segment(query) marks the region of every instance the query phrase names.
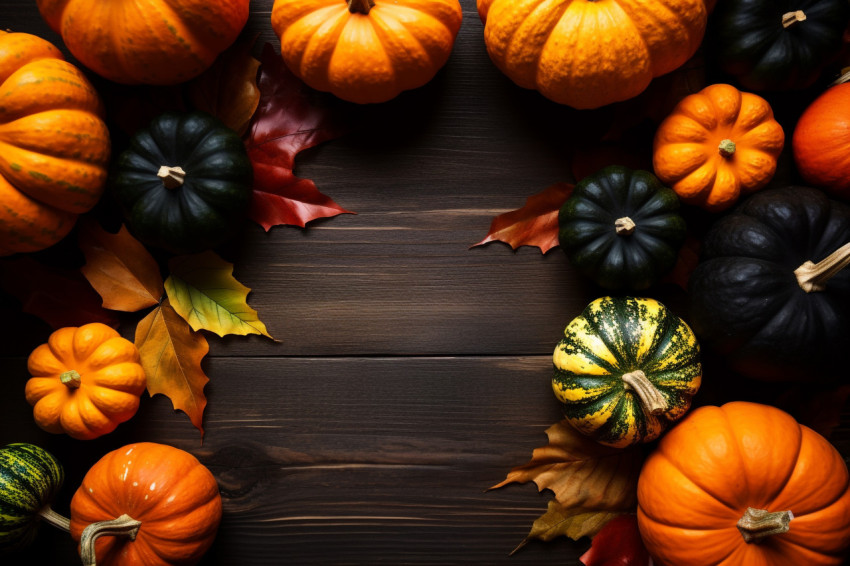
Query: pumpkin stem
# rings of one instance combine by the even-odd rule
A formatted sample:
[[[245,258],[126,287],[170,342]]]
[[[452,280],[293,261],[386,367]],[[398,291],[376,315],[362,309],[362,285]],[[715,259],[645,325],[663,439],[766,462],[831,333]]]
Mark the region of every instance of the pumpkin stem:
[[[818,263],[807,261],[797,268],[794,272],[800,287],[807,293],[815,291],[824,291],[828,280],[850,264],[850,243],[847,243],[836,250]]]
[[[633,391],[637,394],[644,412],[649,415],[658,415],[668,410],[669,406],[666,399],[661,393],[649,380],[643,371],[636,370],[625,374],[621,378],[625,384],[626,391]]]
[[[170,189],[176,189],[183,185],[185,179],[186,173],[181,167],[177,166],[173,167],[167,166],[161,166],[157,174],[158,177],[162,179],[165,188]]]
[[[621,217],[615,221],[615,230],[618,235],[631,235],[636,230],[636,225],[632,219],[628,217]]]
[[[59,375],[61,383],[68,387],[70,389],[76,389],[80,387],[81,383],[81,375],[75,370],[68,370]]]
[[[783,28],[787,29],[789,27],[795,23],[803,21],[807,19],[806,14],[801,10],[797,10],[797,11],[785,13],[782,17],[781,21]]]
[[[770,536],[784,533],[789,531],[790,527],[790,522],[794,517],[792,511],[771,512],[764,510],[749,507],[736,525],[747,543],[758,543]]]
[[[66,532],[70,532],[70,520],[67,518],[57,513],[48,505],[44,507],[38,512],[38,516],[48,524]]]
[[[80,541],[80,555],[84,566],[96,566],[95,545],[96,539],[101,536],[118,536],[125,537],[132,541],[134,540],[142,523],[132,518],[125,514],[117,518],[112,520],[98,522],[90,524],[83,530]]]
[[[368,15],[371,9],[375,4],[374,0],[347,0],[348,7],[351,13],[360,13],[366,15]]]
[[[735,142],[730,139],[723,139],[718,146],[718,150],[721,156],[725,158],[728,158],[735,154],[736,146]]]

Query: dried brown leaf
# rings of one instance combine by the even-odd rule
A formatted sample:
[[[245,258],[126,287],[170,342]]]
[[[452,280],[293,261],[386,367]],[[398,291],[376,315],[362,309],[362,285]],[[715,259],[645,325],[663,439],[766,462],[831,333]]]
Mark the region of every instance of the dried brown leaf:
[[[538,539],[545,542],[550,541],[560,536],[566,536],[574,540],[587,536],[592,537],[602,529],[607,522],[620,514],[616,512],[589,510],[581,508],[567,509],[555,500],[550,500],[546,513],[535,521],[529,534],[517,547],[511,554],[523,547],[532,539]]]

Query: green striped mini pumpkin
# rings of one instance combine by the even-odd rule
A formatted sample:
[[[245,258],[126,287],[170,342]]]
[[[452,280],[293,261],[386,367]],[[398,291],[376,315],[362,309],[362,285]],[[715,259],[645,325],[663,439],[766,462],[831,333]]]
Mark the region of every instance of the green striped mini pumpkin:
[[[60,464],[51,454],[37,446],[24,443],[14,443],[0,449],[0,551],[10,551],[29,545],[36,536],[38,526],[42,519],[61,528],[66,528],[64,519],[58,516],[50,509],[50,505],[60,489],[64,479],[64,472]]]
[[[653,440],[687,411],[701,383],[701,368],[697,340],[688,325],[655,299],[623,297],[602,297],[591,302],[580,315],[570,322],[555,350],[553,358],[555,371],[552,384],[555,395],[561,401],[567,421],[576,429],[605,445],[620,447]]]

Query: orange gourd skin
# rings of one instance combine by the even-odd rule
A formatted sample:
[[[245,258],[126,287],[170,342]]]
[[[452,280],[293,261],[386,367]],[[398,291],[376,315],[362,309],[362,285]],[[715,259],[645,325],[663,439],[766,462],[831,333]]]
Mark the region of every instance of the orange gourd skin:
[[[128,0],[119,2],[82,0],[37,0],[38,9],[49,26],[61,35],[68,49],[81,63],[101,76],[118,83],[167,85],[180,83],[195,77],[210,66],[218,55],[234,42],[248,20],[249,0]]]
[[[797,123],[792,140],[793,155],[799,172],[807,183],[824,188],[828,192],[839,198],[850,199],[850,83],[843,83],[830,88],[813,101],[802,114]]]
[[[638,483],[638,523],[644,543],[658,566],[805,566],[841,565],[850,545],[850,476],[841,455],[822,436],[797,422],[785,412],[770,406],[746,402],[731,402],[720,407],[708,406],[694,410],[665,435],[644,463]],[[759,542],[746,543],[736,525],[749,507],[775,512],[790,511],[794,514],[788,532],[769,536]]]
[[[95,90],[79,69],[64,60],[58,49],[47,41],[29,34],[0,31],[0,165],[0,255],[38,251],[55,244],[72,229],[78,215],[91,209],[101,196],[106,178],[110,149],[110,142],[101,101]]]
[[[488,53],[495,66],[521,87],[536,90],[555,102],[580,109],[596,108],[635,97],[645,89],[653,78],[670,72],[682,65],[695,53],[701,42],[706,29],[707,11],[704,0],[559,0],[477,0],[478,12],[485,24],[484,37]]]
[[[770,105],[762,98],[754,94],[739,91],[730,85],[715,84],[684,98],[658,127],[653,143],[653,167],[659,179],[674,190],[684,202],[715,212],[729,208],[743,195],[764,187],[773,177],[785,139],[783,128],[774,118]],[[732,155],[724,155],[719,148],[726,139],[735,142]]]
[[[34,418],[39,427],[50,433],[65,433],[74,438],[84,440],[93,439],[113,431],[119,424],[128,420],[137,412],[141,394],[146,390],[146,376],[140,364],[140,355],[134,344],[123,338],[113,329],[101,323],[91,323],[80,327],[66,327],[53,332],[46,343],[39,346],[29,355],[28,368],[32,377],[25,386],[26,399],[34,408]],[[77,375],[65,373],[73,370]]]
[[[210,471],[188,452],[166,445],[146,442],[128,445],[107,454],[88,471],[71,502],[71,536],[79,542],[84,528],[93,523],[111,520],[126,514],[142,523],[135,540],[111,536],[102,536],[96,540],[97,566],[188,566],[198,562],[213,542],[222,516],[221,498],[216,480]]]
[[[287,67],[310,87],[333,94],[344,100],[361,104],[386,102],[404,91],[420,87],[430,81],[447,62],[462,21],[462,10],[458,0],[376,0],[368,13],[352,12],[345,0],[275,0],[270,22],[281,43],[281,52]]]

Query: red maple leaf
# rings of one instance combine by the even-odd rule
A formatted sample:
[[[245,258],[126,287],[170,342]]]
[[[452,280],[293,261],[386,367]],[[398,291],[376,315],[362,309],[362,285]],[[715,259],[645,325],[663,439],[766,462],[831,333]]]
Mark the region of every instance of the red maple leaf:
[[[305,85],[287,69],[280,54],[270,44],[266,44],[262,52],[258,83],[261,94],[260,101],[245,140],[247,150],[254,167],[254,196],[249,216],[267,231],[273,226],[283,224],[303,227],[312,220],[351,212],[344,209],[329,197],[321,193],[311,180],[298,178],[293,173],[295,156],[301,151],[342,135],[346,129],[338,112],[323,100],[322,96]]]
[[[529,197],[522,208],[498,215],[493,220],[486,238],[470,247],[480,246],[492,241],[501,241],[508,244],[514,249],[524,245],[539,247],[544,254],[558,245],[558,214],[561,207],[572,192],[573,185],[568,183],[556,183]]]
[[[612,519],[593,537],[591,548],[578,559],[586,566],[650,566],[652,562],[640,536],[635,515],[628,514],[619,516]]]

